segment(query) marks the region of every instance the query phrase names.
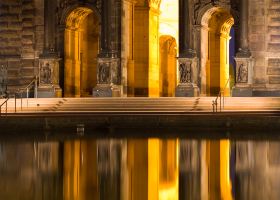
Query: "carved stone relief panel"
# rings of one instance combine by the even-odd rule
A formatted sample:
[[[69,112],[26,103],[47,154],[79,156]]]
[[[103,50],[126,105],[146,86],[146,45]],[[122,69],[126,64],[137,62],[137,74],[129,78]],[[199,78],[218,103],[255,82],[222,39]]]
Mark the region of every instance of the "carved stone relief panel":
[[[49,62],[45,62],[45,63],[41,65],[40,70],[40,84],[52,84],[52,68]]]
[[[110,63],[102,62],[101,64],[101,61],[98,65],[98,83],[101,84],[110,84]]]
[[[45,86],[58,85],[59,83],[59,59],[53,58],[54,59],[49,59],[45,58],[47,59],[40,59],[39,64],[39,85],[41,86]]]
[[[98,84],[109,84],[120,85],[121,83],[121,71],[120,67],[121,67],[119,63],[119,59],[111,58],[99,58],[98,61],[98,65],[97,80]]]

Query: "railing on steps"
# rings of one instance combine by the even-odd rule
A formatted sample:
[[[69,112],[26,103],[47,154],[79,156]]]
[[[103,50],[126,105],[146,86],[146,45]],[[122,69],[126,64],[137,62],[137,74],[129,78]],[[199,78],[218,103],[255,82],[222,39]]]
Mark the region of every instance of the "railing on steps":
[[[36,75],[29,84],[25,87],[18,90],[15,94],[15,112],[17,112],[17,96],[19,96],[21,104],[20,102],[21,111],[23,108],[23,95],[26,91],[26,107],[28,107],[28,102],[30,91],[34,85],[34,98],[37,98],[38,96],[38,78]]]
[[[224,87],[225,88],[220,89],[220,90],[216,98],[214,98],[216,99],[212,101],[213,112],[218,112],[218,100],[219,102],[219,111],[222,112],[222,108],[224,108],[225,100],[225,95],[224,97],[225,90],[227,86],[228,85],[231,78],[231,76],[229,76],[229,77]]]
[[[2,107],[5,106],[5,113],[7,116],[7,108],[8,100],[11,98],[7,97],[4,102],[0,105],[0,116],[2,116]]]

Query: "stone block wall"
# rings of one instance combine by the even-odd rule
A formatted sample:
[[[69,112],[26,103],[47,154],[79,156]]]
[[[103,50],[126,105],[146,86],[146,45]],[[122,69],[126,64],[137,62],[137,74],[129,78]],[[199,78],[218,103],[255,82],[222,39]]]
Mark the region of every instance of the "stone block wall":
[[[254,60],[254,83],[253,87],[256,92],[256,95],[266,96],[267,95],[277,95],[280,88],[280,1],[276,0],[249,0],[249,46],[253,56]]]
[[[43,27],[44,23],[43,14],[43,0],[1,0],[0,5],[0,65],[6,67],[8,71],[8,89],[12,92],[18,87],[27,85],[32,79],[36,73],[36,69],[38,66],[38,59],[39,55],[42,51],[43,45]]]

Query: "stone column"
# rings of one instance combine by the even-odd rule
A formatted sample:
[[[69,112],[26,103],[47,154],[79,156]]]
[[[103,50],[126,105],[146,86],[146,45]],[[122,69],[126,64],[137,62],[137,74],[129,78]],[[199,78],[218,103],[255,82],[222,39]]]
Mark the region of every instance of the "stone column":
[[[197,59],[195,50],[193,48],[193,41],[191,23],[192,23],[190,14],[189,1],[187,0],[179,0],[179,56],[178,60],[179,64],[178,72],[179,76],[179,84],[176,88],[176,96],[178,97],[195,96],[199,96],[199,91],[197,85],[197,65],[198,59]]]
[[[239,48],[235,58],[236,64],[236,84],[232,91],[232,96],[252,96],[252,89],[251,84],[252,86],[253,72],[253,60],[251,56],[251,53],[249,49],[248,40],[248,17],[249,13],[248,6],[248,0],[242,0],[240,6],[239,11],[240,9],[240,25],[239,36],[240,34],[239,43]]]
[[[93,90],[93,96],[98,97],[104,97],[121,96],[121,76],[120,53],[120,43],[119,38],[120,36],[119,31],[121,27],[120,24],[120,11],[119,13],[120,6],[120,2],[113,0],[109,0],[107,1],[102,1],[101,26],[100,54],[98,55],[97,62],[97,86]]]
[[[38,97],[61,97],[62,91],[59,85],[59,63],[61,59],[58,56],[58,54],[55,48],[55,32],[56,20],[55,16],[56,4],[57,6],[56,0],[45,0],[44,3],[44,46],[43,54],[40,55],[39,60],[39,70],[38,79],[39,77]]]

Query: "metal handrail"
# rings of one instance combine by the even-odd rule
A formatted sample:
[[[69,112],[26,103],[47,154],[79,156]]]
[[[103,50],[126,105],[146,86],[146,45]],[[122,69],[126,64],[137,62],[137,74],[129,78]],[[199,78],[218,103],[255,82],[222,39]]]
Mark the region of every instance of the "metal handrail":
[[[213,112],[218,112],[218,100],[220,100],[220,113],[222,110],[222,108],[224,108],[225,101],[224,92],[225,89],[229,83],[229,82],[231,78],[231,77],[230,75],[224,87],[221,89],[220,90],[216,98],[214,98],[216,99],[212,101]]]
[[[8,100],[11,98],[7,97],[4,102],[0,105],[0,116],[2,116],[2,108],[5,104],[6,106],[6,110],[5,108],[6,114],[7,116],[7,108]]]
[[[31,87],[31,86],[35,85],[34,92],[34,98],[37,98],[38,90],[38,78],[36,75],[34,79],[32,79],[32,80],[26,87],[22,88],[21,87],[15,95],[15,113],[17,110],[17,103],[16,105],[17,97],[16,97],[19,93],[20,95],[21,107],[21,111],[23,107],[23,94],[26,90],[26,97],[27,101],[26,102],[26,106],[28,107],[29,91]]]

